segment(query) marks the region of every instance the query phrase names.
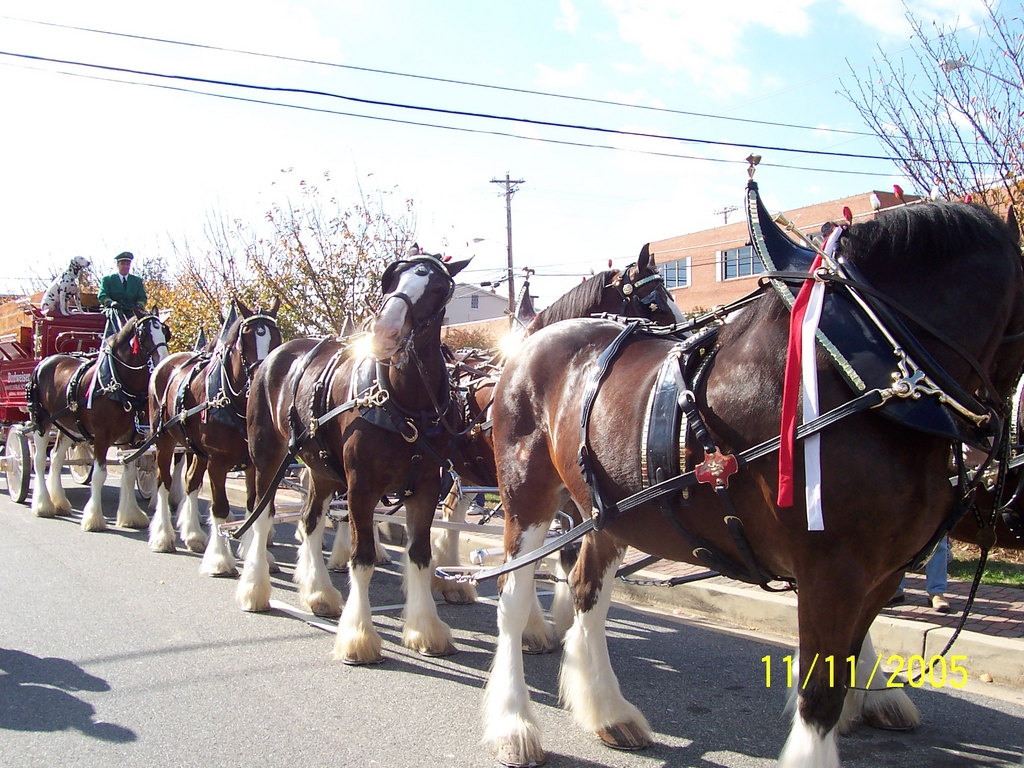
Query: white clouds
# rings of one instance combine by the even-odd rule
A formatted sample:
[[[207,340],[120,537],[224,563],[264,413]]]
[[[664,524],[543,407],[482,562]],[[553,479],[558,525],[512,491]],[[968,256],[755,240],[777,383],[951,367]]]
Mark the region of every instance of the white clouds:
[[[538,87],[556,90],[579,85],[585,81],[588,73],[587,65],[579,63],[567,70],[561,71],[539,63],[535,65],[538,77]]]
[[[906,18],[903,4],[885,0],[841,0],[841,5],[844,12],[853,16],[866,25],[886,35],[909,37],[911,30]],[[943,26],[955,24],[960,27],[976,24],[984,17],[984,9],[981,0],[911,0],[908,4],[911,14],[927,24],[933,20]]]
[[[637,45],[645,57],[668,70],[685,70],[694,80],[723,93],[746,91],[750,78],[750,70],[736,61],[741,55],[742,36],[753,28],[762,27],[783,35],[804,35],[810,29],[810,20],[806,10],[816,0],[733,0],[727,4],[681,3],[672,0],[604,0],[617,20],[620,35],[624,41]]]
[[[570,0],[560,0],[560,4],[561,16],[555,22],[556,29],[567,31],[571,35],[575,35],[580,19],[579,13],[578,13]]]

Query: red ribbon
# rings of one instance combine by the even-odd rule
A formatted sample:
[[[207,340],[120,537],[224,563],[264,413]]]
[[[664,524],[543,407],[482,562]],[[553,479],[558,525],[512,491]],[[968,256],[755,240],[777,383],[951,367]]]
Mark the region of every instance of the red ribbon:
[[[782,396],[778,481],[778,493],[777,506],[790,508],[793,504],[795,435],[798,404],[800,396],[802,345],[802,326],[811,292],[815,282],[812,277],[804,281],[793,304],[790,322],[789,338]],[[810,268],[811,275],[821,266],[822,258],[820,254],[815,257]]]

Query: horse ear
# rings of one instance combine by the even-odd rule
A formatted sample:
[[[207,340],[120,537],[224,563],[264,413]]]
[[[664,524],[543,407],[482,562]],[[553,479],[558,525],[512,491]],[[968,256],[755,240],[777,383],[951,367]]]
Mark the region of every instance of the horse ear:
[[[276,319],[280,306],[281,302],[280,296],[275,296],[267,314]]]
[[[650,244],[646,243],[642,248],[637,261],[638,272],[642,273],[646,271],[649,272],[653,272],[656,265],[654,258],[650,253]]]
[[[453,278],[472,261],[473,256],[468,259],[457,262],[449,262],[445,264],[449,274]]]
[[[234,301],[237,306],[244,319],[252,316],[253,312],[240,298],[236,297]]]
[[[1016,214],[1012,204],[1008,206],[1006,223],[1008,228],[1015,243],[1020,243],[1020,229]]]

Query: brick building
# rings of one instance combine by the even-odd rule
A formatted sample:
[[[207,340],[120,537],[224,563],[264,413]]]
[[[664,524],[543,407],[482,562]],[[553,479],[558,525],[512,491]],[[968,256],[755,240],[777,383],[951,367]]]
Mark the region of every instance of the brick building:
[[[705,310],[737,299],[756,289],[758,276],[764,267],[752,256],[746,219],[742,216],[735,222],[711,229],[653,242],[650,247],[661,272],[679,307],[685,312],[701,309]],[[872,203],[872,196],[877,197],[878,211],[921,200],[918,196],[906,195],[901,202],[892,192],[875,191],[783,212],[806,235],[820,237],[820,226],[827,221],[842,222],[844,206],[851,208],[854,222],[876,215],[876,210]]]

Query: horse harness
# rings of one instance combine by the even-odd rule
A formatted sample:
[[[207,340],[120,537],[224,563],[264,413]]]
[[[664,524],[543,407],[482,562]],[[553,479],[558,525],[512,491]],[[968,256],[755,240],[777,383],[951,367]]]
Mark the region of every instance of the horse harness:
[[[34,428],[41,434],[51,423],[66,436],[75,442],[90,442],[94,438],[81,421],[80,410],[83,404],[91,408],[95,395],[100,394],[122,405],[126,413],[144,414],[148,405],[148,391],[137,392],[126,387],[117,369],[118,365],[131,370],[141,370],[145,367],[152,369],[152,354],[161,346],[166,347],[166,342],[161,342],[147,351],[147,362],[145,366],[133,366],[116,357],[108,344],[95,356],[84,357],[69,379],[65,391],[66,405],[52,415],[45,412],[38,397],[38,379],[39,365],[35,368],[26,389],[26,399],[29,405]],[[83,378],[93,364],[96,369],[93,381],[84,402],[80,391]],[[68,413],[74,414],[78,434],[73,432],[61,424],[59,420]],[[139,325],[137,323],[134,341],[137,345]]]
[[[195,352],[176,366],[168,376],[168,385],[186,366],[192,366],[187,377],[182,377],[175,394],[173,415],[166,421],[161,420],[148,439],[131,455],[123,459],[121,463],[129,463],[137,459],[168,430],[177,425],[184,446],[202,459],[208,459],[205,453],[192,438],[186,427],[187,420],[197,414],[201,414],[205,423],[208,414],[218,421],[235,429],[247,443],[245,405],[253,375],[261,360],[250,363],[246,360],[241,343],[242,333],[247,323],[259,321],[276,325],[276,318],[269,314],[256,313],[240,321],[239,333],[234,346],[238,348],[246,378],[244,390],[235,391],[230,382],[230,372],[227,367],[230,351],[219,347],[213,353]],[[206,398],[191,408],[186,410],[184,403],[195,379],[203,372],[207,372],[204,387]],[[166,390],[160,403],[166,402]],[[235,468],[244,469],[247,462]]]
[[[791,258],[799,247],[774,226],[764,227],[765,213],[752,181],[748,187],[752,244],[769,267],[756,291],[730,305],[683,324],[659,326],[644,320],[608,317],[625,326],[599,356],[583,390],[578,463],[592,495],[593,516],[534,551],[471,576],[473,583],[492,578],[529,564],[571,543],[591,530],[600,530],[632,508],[656,501],[698,561],[731,578],[776,591],[769,582],[787,581],[786,589],[796,589],[793,579],[770,574],[757,560],[728,491],[729,477],[747,464],[780,449],[781,437],[775,437],[734,455],[721,453],[697,408],[695,395],[714,355],[721,320],[756,299],[771,285],[790,307],[793,297],[788,285],[801,284],[810,277],[832,285],[817,338],[857,396],[796,429],[796,440],[803,439],[850,415],[872,408],[910,428],[948,437],[956,447],[959,499],[928,543],[902,569],[918,569],[972,505],[975,491],[986,469],[995,461],[997,473],[997,506],[1008,507],[1000,503],[1009,460],[1009,438],[1002,403],[984,403],[949,378],[889,307],[908,317],[967,360],[992,395],[996,393],[983,369],[966,350],[873,288],[851,265],[843,261],[815,273],[774,268],[773,254]],[[588,438],[590,417],[600,386],[624,346],[635,336],[660,336],[680,339],[668,352],[650,393],[640,446],[644,489],[617,502],[611,501],[599,486]],[[710,484],[725,509],[724,525],[743,562],[738,563],[702,539],[690,533],[675,511],[677,501],[685,507],[691,485]],[[963,463],[963,442],[985,449],[989,457],[970,480]],[[867,348],[873,353],[856,357],[857,367],[850,364],[846,350]],[[843,312],[851,312],[858,307],[857,317],[844,323]],[[1023,471],[1010,504],[1024,488]],[[688,457],[702,453],[703,460],[693,466]],[[782,242],[767,243],[777,234]]]
[[[451,386],[448,376],[444,377],[444,393],[440,401],[431,393],[434,411],[409,411],[396,402],[384,371],[384,364],[371,357],[364,358],[355,365],[349,387],[350,399],[328,410],[328,402],[334,379],[341,363],[351,352],[351,344],[343,341],[325,365],[314,383],[310,400],[309,425],[305,426],[296,404],[299,385],[307,368],[329,342],[339,342],[335,337],[325,337],[312,346],[292,369],[292,395],[288,413],[289,433],[288,451],[266,492],[243,523],[231,535],[237,539],[245,533],[269,504],[292,461],[311,440],[316,444],[318,457],[335,480],[344,482],[344,471],[329,449],[321,434],[322,427],[341,414],[358,409],[360,417],[377,427],[399,435],[419,451],[413,454],[402,497],[407,499],[416,493],[413,482],[419,471],[424,455],[428,454],[443,469],[441,495],[445,496],[458,480],[451,459],[441,455],[426,439],[439,436],[447,426],[445,416],[451,409]],[[408,266],[419,262],[439,265],[447,277],[447,267],[437,258],[427,255],[419,255],[389,264],[381,278],[383,303],[394,297],[406,303],[410,318],[415,318],[413,300],[404,293],[391,289],[398,273]],[[414,339],[442,316],[454,290],[454,280],[450,276],[447,295],[436,311],[413,325],[402,350],[412,358],[426,387],[425,373],[413,345]]]

